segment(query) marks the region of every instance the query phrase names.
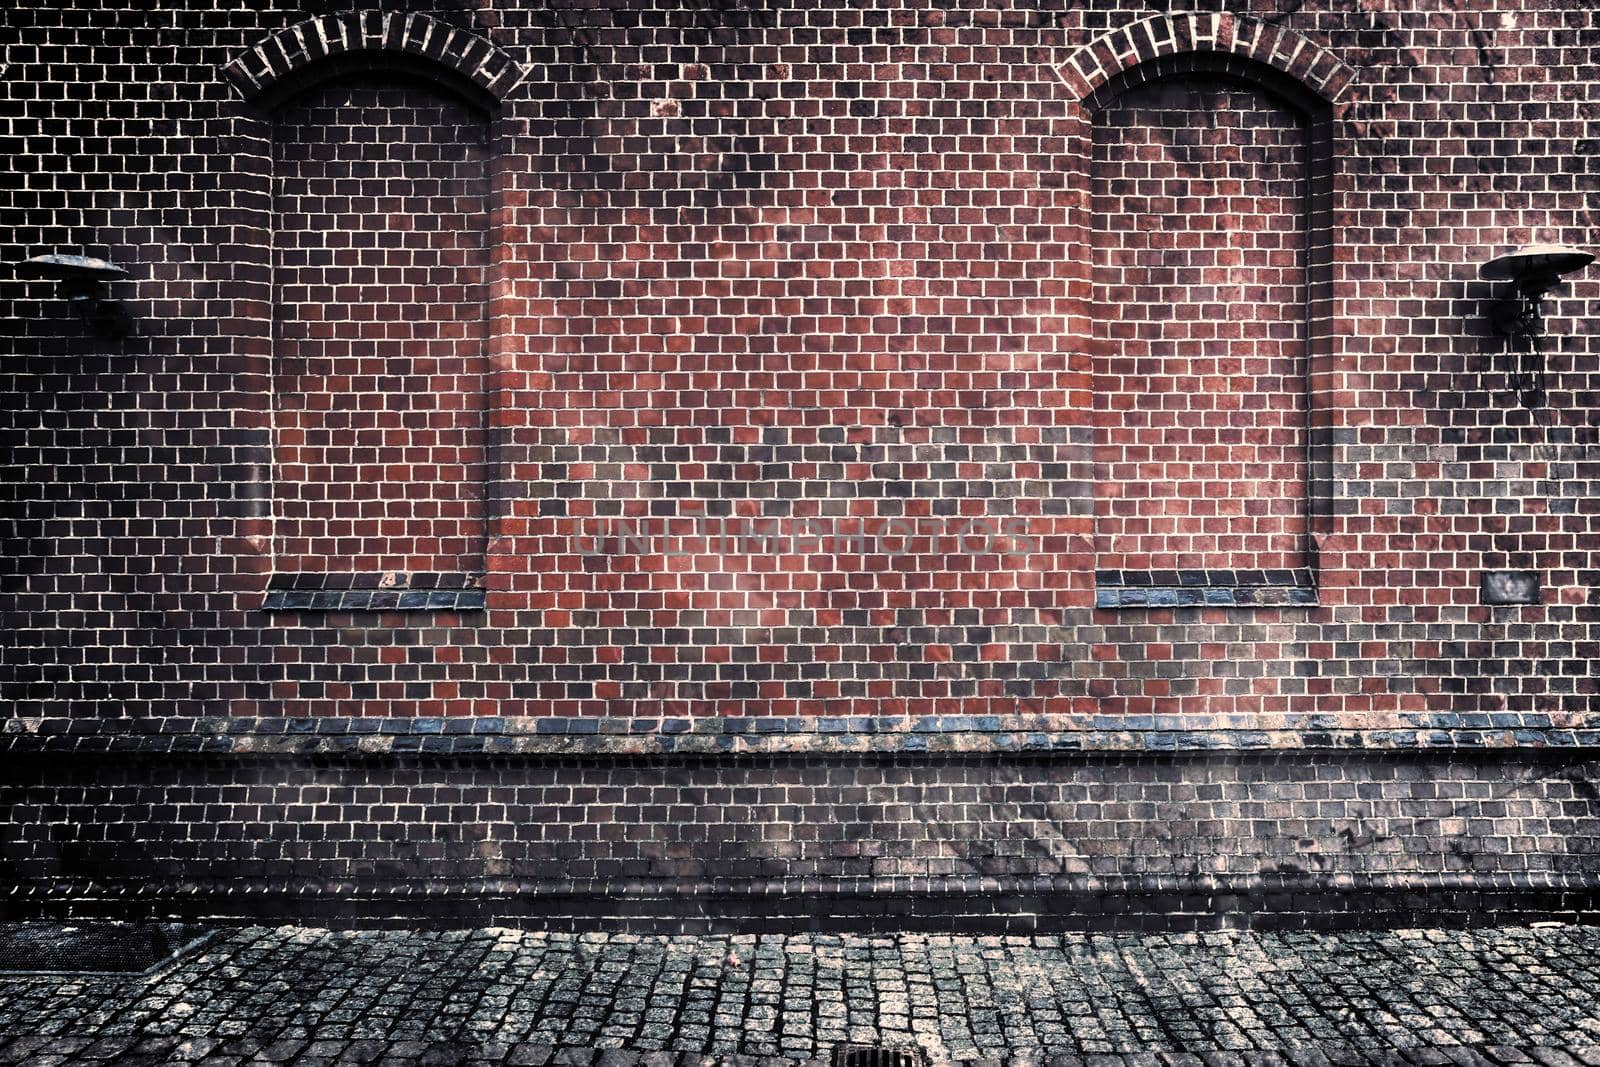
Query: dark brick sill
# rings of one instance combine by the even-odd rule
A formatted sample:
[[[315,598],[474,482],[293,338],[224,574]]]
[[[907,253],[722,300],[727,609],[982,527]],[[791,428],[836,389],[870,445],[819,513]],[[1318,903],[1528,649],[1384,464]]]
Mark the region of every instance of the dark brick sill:
[[[1236,607],[1315,606],[1319,603],[1315,576],[1309,568],[1274,570],[1096,570],[1096,607],[1100,609],[1187,607]]]
[[[474,611],[485,609],[485,590],[481,587],[479,574],[431,572],[359,572],[355,573],[278,573],[270,578],[262,609],[267,611],[351,612],[360,611]]]
[[[1600,749],[1600,714],[1558,724],[1542,713],[1408,715],[1404,725],[1385,728],[1339,728],[1302,717],[1261,729],[1205,727],[1142,717],[1104,721],[1095,716],[1026,715],[895,717],[624,718],[620,717],[146,718],[135,719],[12,718],[0,720],[0,756],[50,753],[67,755],[326,756],[552,757],[891,756],[1081,755],[1111,758],[1133,756],[1159,757],[1188,753],[1249,753],[1288,758],[1321,752],[1385,754],[1549,750],[1569,753]]]

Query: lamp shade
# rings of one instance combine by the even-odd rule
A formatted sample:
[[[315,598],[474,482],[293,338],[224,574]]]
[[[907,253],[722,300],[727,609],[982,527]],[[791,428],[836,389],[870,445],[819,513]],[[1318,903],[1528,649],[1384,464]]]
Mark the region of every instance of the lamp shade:
[[[54,279],[60,281],[79,280],[108,281],[128,276],[126,270],[100,258],[80,255],[54,253],[31,257],[17,266],[16,271],[19,276]]]
[[[1480,268],[1480,276],[1489,280],[1513,280],[1534,276],[1562,275],[1582,269],[1596,259],[1593,254],[1573,247],[1545,244],[1530,244],[1510,253],[1492,259]]]

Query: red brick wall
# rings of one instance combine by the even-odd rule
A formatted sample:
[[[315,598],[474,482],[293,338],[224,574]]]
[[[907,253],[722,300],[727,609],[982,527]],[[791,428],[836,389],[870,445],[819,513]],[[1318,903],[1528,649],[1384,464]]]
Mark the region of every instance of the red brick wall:
[[[482,571],[484,531],[487,216],[489,184],[486,120],[471,106],[422,85],[365,77],[332,81],[297,95],[275,113],[273,134],[275,569],[281,572]]]
[[[1099,567],[1112,569],[1287,568],[1303,565],[1306,508],[1309,160],[1307,116],[1262,90],[1201,74],[1158,81],[1124,92],[1095,114],[1093,151],[1095,402]]]
[[[1530,240],[1594,241],[1592,14],[1585,4],[1513,2],[1491,17],[1424,4],[1257,4],[1258,20],[1169,17],[1113,0],[1052,11],[845,2],[704,11],[645,0],[556,19],[538,5],[441,6],[430,34],[382,41],[413,82],[377,93],[384,118],[347,129],[458,153],[475,205],[451,204],[449,230],[393,231],[390,209],[361,212],[413,258],[452,234],[448,280],[412,262],[352,281],[399,309],[411,269],[445,298],[299,339],[287,273],[273,286],[273,248],[299,226],[274,202],[273,93],[246,98],[228,65],[312,12],[244,5],[152,13],[146,5],[13,5],[4,19],[6,131],[0,222],[7,262],[52,249],[102,253],[132,270],[114,289],[138,324],[123,343],[87,335],[45,283],[10,283],[0,295],[1,532],[0,699],[19,714],[142,716],[1073,714],[1097,723],[1162,714],[1186,727],[1429,729],[1455,715],[1588,713],[1596,701],[1597,269],[1574,278],[1549,306],[1550,408],[1535,418],[1504,391],[1504,345],[1488,331],[1479,263]],[[1111,133],[1156,128],[1148,99],[1094,96],[1126,65],[1183,54],[1327,95],[1308,141],[1332,147],[1332,180],[1311,190],[1303,299],[1242,299],[1214,323],[1174,318],[1132,340],[1166,344],[1174,324],[1238,329],[1218,358],[1262,358],[1219,390],[1142,389],[1095,340],[1132,323],[1095,291],[1095,115],[1108,175]],[[1294,560],[1300,514],[1317,518],[1317,605],[1096,610],[1096,568],[1128,547],[1114,507],[1134,502],[1169,520],[1178,504],[1285,508],[1185,534],[1203,558]],[[269,580],[295,568],[470,569],[483,522],[486,610],[262,612]],[[1161,402],[1197,422],[1223,397],[1252,402],[1247,446],[1269,471],[1208,479],[1123,477],[1106,446],[1168,447],[1190,467],[1195,453],[1133,420]],[[698,517],[760,519],[756,532],[836,530],[827,550],[691,551]],[[1291,131],[1258,91],[1234,87],[1199,132],[1245,134],[1252,152]],[[482,123],[413,80],[429,69],[468,83],[491,46],[501,52],[486,98],[522,78]],[[1482,570],[1537,568],[1543,604],[1490,609],[1478,597]],[[336,448],[384,440],[377,465],[306,454],[355,401],[370,403]],[[339,34],[322,24],[273,41],[288,87]],[[1309,353],[1253,331],[1288,328],[1303,301]],[[626,519],[648,544],[596,537]],[[304,239],[367,229],[309,226]],[[975,521],[991,550],[960,540]]]

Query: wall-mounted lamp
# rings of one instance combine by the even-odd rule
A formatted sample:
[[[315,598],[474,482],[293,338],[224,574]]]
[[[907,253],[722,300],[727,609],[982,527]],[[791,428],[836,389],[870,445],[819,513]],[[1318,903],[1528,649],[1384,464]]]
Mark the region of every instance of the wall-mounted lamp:
[[[1593,254],[1571,247],[1540,244],[1532,244],[1491,260],[1479,270],[1484,279],[1512,282],[1513,294],[1495,303],[1488,315],[1495,329],[1510,340],[1512,363],[1508,384],[1525,408],[1532,409],[1543,406],[1545,397],[1545,361],[1540,342],[1542,335],[1542,304],[1548,292],[1560,284],[1563,275],[1583,269],[1596,258]],[[1526,352],[1518,348],[1519,340],[1526,340]]]
[[[106,283],[127,276],[126,270],[100,258],[71,254],[48,254],[32,257],[17,266],[19,276],[57,280],[57,294],[64,299],[85,325],[104,336],[120,339],[130,332],[133,323],[127,311],[118,303],[108,299]]]

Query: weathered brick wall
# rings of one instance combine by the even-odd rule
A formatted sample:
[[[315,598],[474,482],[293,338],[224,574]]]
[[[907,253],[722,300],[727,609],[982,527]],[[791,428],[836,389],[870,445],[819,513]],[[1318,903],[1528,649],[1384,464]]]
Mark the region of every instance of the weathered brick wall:
[[[11,815],[31,827],[6,855],[23,874],[203,879],[251,875],[269,883],[362,877],[396,881],[503,877],[547,880],[835,879],[1301,873],[1331,870],[1341,874],[1495,871],[1495,857],[1511,856],[1518,870],[1582,872],[1592,847],[1595,820],[1580,790],[1590,765],[1479,753],[1435,761],[1411,754],[1339,765],[1295,756],[1190,754],[1169,757],[966,758],[950,760],[858,757],[465,761],[407,757],[372,768],[337,760],[297,764],[266,758],[220,774],[205,762],[131,760],[112,774],[81,768],[64,778],[14,766],[8,793],[31,778],[59,787],[56,795],[32,788]],[[162,806],[183,788],[196,789],[188,832],[174,836]],[[276,829],[265,847],[257,823]]]
[[[1507,390],[1505,346],[1483,314],[1505,287],[1478,280],[1480,263],[1531,240],[1595,246],[1596,23],[1581,1],[1192,4],[1169,12],[1122,0],[996,5],[795,1],[747,7],[642,0],[602,6],[447,5],[388,15],[266,5],[20,4],[0,12],[0,260],[59,250],[103,255],[131,271],[111,288],[137,324],[120,342],[83,328],[44,281],[0,284],[0,683],[6,751],[21,759],[63,737],[81,750],[31,768],[4,840],[99,831],[53,816],[46,770],[95,778],[157,738],[191,737],[212,763],[159,774],[136,836],[185,838],[196,804],[208,804],[270,720],[318,735],[368,721],[467,721],[468,734],[537,719],[578,735],[605,716],[671,738],[678,719],[773,722],[864,715],[945,737],[979,720],[1074,751],[1131,729],[1152,749],[1281,748],[1305,804],[1323,767],[1412,747],[1443,783],[1491,781],[1493,760],[1454,749],[1557,747],[1556,761],[1585,768],[1597,727],[1598,269],[1573,277],[1548,305],[1549,405],[1530,413]],[[1518,877],[1558,861],[1579,881],[1593,877],[1587,825],[1528,833],[1462,878]],[[1240,826],[1189,813],[1208,850],[1254,878],[1275,862]],[[1540,604],[1485,606],[1483,571],[1536,570]],[[263,854],[313,813],[237,824]],[[1152,821],[1116,818],[1084,840],[1144,840]],[[991,813],[959,832],[1001,848],[1009,821]],[[137,722],[104,746],[62,723]],[[361,831],[383,841],[418,822],[396,810]],[[1431,872],[1432,845],[1401,851],[1393,870]],[[1528,800],[1540,809],[1593,803],[1583,791]],[[1422,797],[1394,795],[1393,812],[1421,819]],[[1171,755],[1171,774],[1199,773],[1204,757]],[[1130,878],[1158,870],[1111,849]],[[48,862],[11,879],[47,885]]]
[[[1520,912],[1593,914],[1593,762],[1476,752],[1444,756],[1409,753],[1339,763],[1304,754],[1205,753],[1153,756],[807,756],[458,759],[412,755],[380,760],[141,758],[105,763],[8,761],[0,798],[18,829],[0,845],[0,858],[29,891],[9,896],[9,911],[54,907],[85,915],[155,907],[232,916],[283,914],[368,921],[429,916],[481,921],[514,919],[702,928],[719,920],[791,926],[982,924],[986,928],[1204,926],[1259,923],[1452,922]]]

